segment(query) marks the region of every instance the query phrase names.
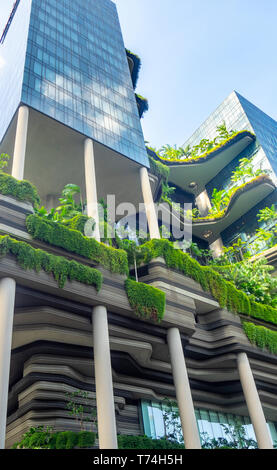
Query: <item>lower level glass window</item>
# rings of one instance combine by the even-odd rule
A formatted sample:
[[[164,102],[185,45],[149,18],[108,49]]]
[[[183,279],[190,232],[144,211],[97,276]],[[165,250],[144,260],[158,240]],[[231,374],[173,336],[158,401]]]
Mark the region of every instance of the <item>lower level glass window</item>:
[[[167,436],[182,443],[183,440],[180,419],[178,413],[178,409],[174,403],[167,400],[163,402],[156,402],[148,400],[142,400],[142,411],[145,434],[154,439],[159,439]],[[199,433],[202,443],[209,439],[216,439],[223,438],[230,440],[228,429],[238,421],[245,429],[247,438],[256,441],[254,430],[249,418],[228,413],[223,413],[211,410],[195,409],[195,412]],[[269,422],[267,424],[274,444],[277,444],[277,423]]]

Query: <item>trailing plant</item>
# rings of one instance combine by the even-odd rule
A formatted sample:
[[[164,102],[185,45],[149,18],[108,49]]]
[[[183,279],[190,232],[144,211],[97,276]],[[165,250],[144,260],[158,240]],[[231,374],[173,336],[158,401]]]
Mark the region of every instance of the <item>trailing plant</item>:
[[[125,287],[128,299],[130,304],[136,315],[143,319],[147,319],[159,322],[163,319],[165,311],[166,297],[164,292],[152,286],[145,284],[141,282],[137,282],[131,279],[127,279],[125,282]]]
[[[222,308],[225,308],[234,313],[239,313],[261,319],[265,321],[277,324],[277,309],[270,306],[255,302],[249,298],[247,294],[241,290],[237,289],[233,283],[224,279],[213,267],[207,266],[202,266],[188,254],[180,250],[175,248],[173,243],[167,240],[152,240],[139,247],[140,252],[137,257],[137,264],[148,263],[153,259],[160,257],[164,258],[168,268],[176,269],[185,275],[193,279],[200,284],[204,291],[208,291],[218,302]]]
[[[162,179],[165,184],[167,184],[170,172],[170,168],[158,161],[153,158],[149,155],[148,155],[150,166],[150,171],[156,176]]]
[[[70,252],[78,254],[87,258],[102,266],[112,272],[122,274],[128,274],[128,263],[126,253],[122,250],[109,247],[102,243],[97,242],[94,238],[89,238],[82,235],[79,231],[70,229],[59,223],[43,219],[35,215],[31,214],[26,218],[26,224],[28,232],[34,238],[50,244],[56,246],[60,247]]]
[[[259,326],[249,322],[243,322],[243,328],[246,335],[251,343],[264,350],[265,349],[274,354],[277,354],[277,332],[269,329],[263,326]]]
[[[85,284],[92,285],[99,291],[102,285],[103,276],[101,272],[95,269],[72,260],[70,261],[63,257],[50,254],[42,250],[33,248],[32,246],[25,242],[16,240],[7,235],[5,236],[0,236],[0,256],[12,255],[16,257],[17,261],[22,269],[29,270],[34,270],[39,273],[43,269],[47,274],[52,274],[54,278],[58,283],[59,287],[63,288],[67,280],[73,281],[74,280]]]
[[[68,431],[53,433],[51,428],[47,428],[44,431],[43,425],[35,428],[31,428],[28,432],[24,434],[21,441],[14,444],[12,448],[15,449],[63,449],[86,448],[92,448],[95,444],[96,434],[91,432],[85,431],[78,432]]]
[[[35,207],[39,206],[40,202],[40,198],[34,185],[29,182],[25,180],[20,181],[10,175],[7,174],[0,170],[0,194],[1,194],[13,197],[18,200],[23,202],[27,202],[31,203]]]
[[[144,115],[149,109],[149,105],[148,100],[144,97],[136,93],[135,95],[138,107],[139,113],[140,118],[142,118]]]
[[[121,449],[184,449],[184,444],[179,444],[181,443],[171,441],[163,438],[161,439],[152,439],[146,436],[124,435],[118,435],[118,448]]]

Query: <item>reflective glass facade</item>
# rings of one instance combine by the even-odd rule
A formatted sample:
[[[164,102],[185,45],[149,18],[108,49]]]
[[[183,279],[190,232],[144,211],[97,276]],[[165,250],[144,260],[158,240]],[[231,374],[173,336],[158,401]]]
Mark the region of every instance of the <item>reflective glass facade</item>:
[[[1,111],[0,116],[0,143],[16,111],[21,100],[23,78],[27,43],[29,23],[31,8],[31,0],[21,0],[18,6],[3,42],[0,46],[0,107]],[[6,17],[5,21],[9,20]]]
[[[202,441],[207,437],[211,439],[226,438],[228,441],[228,436],[226,434],[222,425],[228,426],[235,424],[235,420],[237,420],[242,424],[245,429],[247,438],[256,440],[253,428],[248,417],[238,416],[228,413],[222,413],[215,411],[199,409],[195,409],[195,413],[200,437]],[[165,432],[168,434],[172,433],[172,429],[166,424],[170,422],[170,420],[164,420],[165,409],[168,417],[169,413],[168,410],[161,402],[157,402],[142,400],[142,411],[145,434],[154,439],[158,439],[165,436]],[[277,424],[272,422],[267,422],[273,442],[273,443],[277,443]],[[177,429],[179,429],[179,425],[177,425]]]
[[[144,165],[149,166],[137,107],[115,3],[109,0],[43,0],[32,0],[32,4],[22,94],[22,102],[68,126],[79,132]],[[15,39],[10,30],[9,35]]]
[[[248,158],[255,155],[254,163],[255,169],[260,168],[274,170],[276,179],[277,173],[277,122],[264,113],[250,102],[234,91],[232,92],[204,122],[186,142],[183,147],[190,145],[192,146],[198,144],[203,138],[213,139],[217,133],[216,128],[225,121],[228,130],[232,129],[237,131],[248,130],[256,135],[258,142],[249,149],[245,150],[237,160],[245,156]],[[219,178],[225,184],[225,179]]]
[[[198,144],[203,138],[213,139],[217,133],[216,128],[225,121],[228,130],[232,129],[238,131],[246,129],[250,131],[256,135],[256,141],[250,145],[239,155],[215,176],[206,186],[208,194],[211,198],[214,187],[218,190],[229,190],[235,183],[231,181],[231,174],[238,165],[241,158],[253,158],[253,164],[254,170],[261,169],[271,170],[271,179],[277,184],[277,122],[236,92],[232,92],[210,116],[205,121],[186,142],[183,146]],[[257,218],[257,214],[259,210],[267,206],[269,207],[273,204],[277,205],[277,191],[275,191],[257,206],[247,213],[240,219],[224,230],[221,234],[222,239],[225,246],[232,245],[239,237],[248,244],[250,250],[254,249],[256,238],[256,230],[259,226],[263,228],[271,228],[263,223],[258,223]],[[261,246],[261,250],[265,248]]]

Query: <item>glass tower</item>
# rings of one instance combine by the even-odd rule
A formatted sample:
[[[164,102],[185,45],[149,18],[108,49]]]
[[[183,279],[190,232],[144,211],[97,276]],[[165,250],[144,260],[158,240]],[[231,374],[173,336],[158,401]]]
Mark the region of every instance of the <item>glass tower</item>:
[[[234,90],[204,122],[185,143],[184,148],[188,145],[193,146],[197,144],[204,138],[213,139],[217,133],[216,127],[225,121],[228,130],[232,129],[235,131],[248,130],[256,135],[256,141],[248,147],[230,163],[224,168],[208,183],[206,187],[210,199],[214,188],[229,190],[234,184],[231,180],[232,171],[237,167],[241,158],[253,158],[253,164],[254,170],[261,169],[269,170],[271,178],[277,184],[277,122],[270,117]],[[277,191],[274,192],[249,211],[242,217],[223,231],[221,235],[224,244],[227,246],[233,243],[239,238],[246,242],[251,250],[251,244],[255,242],[256,236],[255,234],[256,230],[261,224],[257,222],[257,214],[259,210],[267,206],[269,207],[273,204],[277,205]],[[261,228],[267,228],[266,224]]]
[[[257,138],[257,142],[252,148],[251,153],[248,157],[255,155],[254,164],[256,167],[267,168],[274,171],[275,179],[277,175],[277,122],[235,91],[233,91],[204,122],[185,143],[184,148],[188,145],[192,146],[198,144],[203,138],[212,139],[216,136],[216,127],[225,121],[228,130],[232,129],[237,131],[248,130],[255,134]],[[242,156],[247,156],[244,151]]]
[[[131,78],[119,21],[115,4],[110,0],[43,0],[21,0],[2,46],[9,58],[9,75],[4,67],[0,76],[1,108],[6,110],[0,122],[0,140],[1,140],[20,102],[52,118],[139,163],[148,167],[148,160]],[[8,110],[4,102],[7,91],[14,94]],[[11,82],[16,83],[16,87],[12,86]]]

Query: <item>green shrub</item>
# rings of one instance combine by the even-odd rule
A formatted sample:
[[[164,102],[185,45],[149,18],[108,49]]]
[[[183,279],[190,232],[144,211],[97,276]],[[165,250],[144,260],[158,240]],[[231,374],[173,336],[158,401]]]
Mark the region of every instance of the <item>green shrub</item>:
[[[127,256],[125,251],[106,246],[105,244],[97,242],[94,238],[87,238],[78,231],[66,227],[62,224],[41,218],[36,215],[30,214],[26,220],[26,224],[28,232],[34,238],[64,249],[70,252],[78,254],[91,260],[97,264],[99,264],[113,273],[125,274],[129,273]]]
[[[83,235],[86,222],[91,219],[91,218],[85,215],[81,214],[74,216],[73,218],[63,222],[63,224],[67,226],[70,229],[80,231]],[[94,228],[95,222],[93,223],[92,229]]]
[[[28,202],[37,207],[40,203],[40,199],[36,189],[31,183],[25,180],[20,181],[10,175],[7,174],[0,170],[0,194],[1,194],[13,197],[19,201]]]
[[[77,447],[82,448],[94,447],[96,437],[95,433],[83,431],[79,432],[66,431],[53,433],[48,430],[44,431],[43,427],[41,426],[37,428],[32,428],[26,433],[24,435],[22,439],[19,443],[15,443],[12,448],[15,449],[33,449],[37,448],[52,449],[73,449]]]
[[[259,326],[249,322],[243,322],[243,328],[246,335],[252,344],[253,344],[264,350],[265,348],[272,353],[277,355],[277,331],[274,331],[262,326]]]
[[[277,309],[270,306],[252,301],[247,294],[242,291],[237,289],[234,284],[226,280],[210,266],[202,266],[194,259],[189,255],[178,249],[175,249],[173,243],[164,239],[159,240],[151,240],[140,247],[140,252],[137,257],[137,264],[144,262],[147,264],[153,259],[160,257],[164,258],[168,268],[175,269],[181,272],[186,276],[191,278],[201,285],[204,291],[210,292],[212,296],[216,299],[222,308],[225,308],[234,313],[244,314],[250,316],[261,319],[265,321],[277,324]]]
[[[165,312],[166,297],[164,292],[152,286],[139,282],[129,279],[125,280],[125,286],[128,299],[130,304],[136,315],[142,318],[148,319],[159,322],[162,320]]]
[[[82,431],[78,433],[78,437],[77,446],[81,448],[84,448],[93,447],[95,443],[95,434],[91,432],[83,431]]]
[[[118,435],[118,448],[121,449],[184,449],[184,445],[179,443],[164,439],[152,439],[146,436],[138,436],[122,435]]]
[[[8,236],[0,236],[0,256],[5,256],[9,254],[15,256],[22,269],[29,270],[34,270],[37,272],[43,270],[49,274],[52,273],[60,288],[63,288],[67,280],[75,280],[88,285],[94,285],[98,291],[101,289],[103,277],[102,273],[98,270],[74,261],[70,261],[63,257],[50,254],[45,251],[39,249],[35,249],[27,243],[22,241],[18,241]]]

